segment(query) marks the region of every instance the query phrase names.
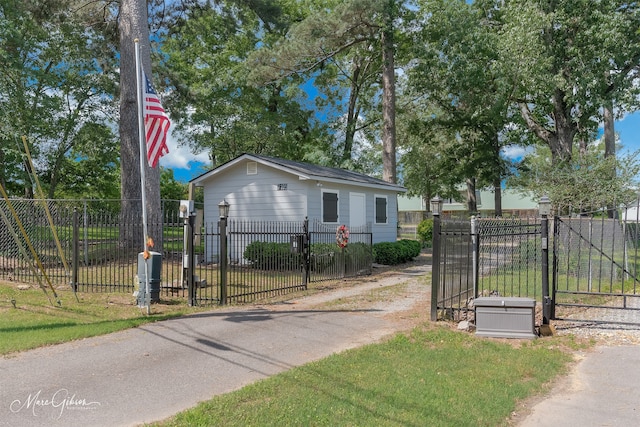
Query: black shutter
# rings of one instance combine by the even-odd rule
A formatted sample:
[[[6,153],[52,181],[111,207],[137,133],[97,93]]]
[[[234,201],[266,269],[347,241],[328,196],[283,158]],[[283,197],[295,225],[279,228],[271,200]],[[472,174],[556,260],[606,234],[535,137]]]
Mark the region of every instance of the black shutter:
[[[323,195],[323,222],[328,223],[338,223],[338,196],[336,193],[324,192]]]
[[[378,223],[387,223],[387,199],[385,198],[376,197],[375,202],[375,213],[376,217],[375,222]]]

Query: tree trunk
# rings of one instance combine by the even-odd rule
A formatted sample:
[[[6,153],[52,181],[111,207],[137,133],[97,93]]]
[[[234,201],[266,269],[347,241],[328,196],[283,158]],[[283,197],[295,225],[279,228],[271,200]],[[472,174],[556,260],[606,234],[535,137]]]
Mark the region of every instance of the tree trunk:
[[[493,185],[494,185],[494,201],[495,209],[494,214],[496,217],[500,217],[503,215],[502,208],[502,198],[501,185],[501,181],[498,177],[498,179],[496,179]]]
[[[470,215],[476,215],[477,213],[476,185],[476,181],[475,178],[470,178],[466,180],[467,188],[467,205],[468,211]]]
[[[571,112],[564,99],[564,94],[561,90],[556,90],[553,97],[553,107],[554,129],[552,132],[535,119],[527,104],[525,103],[519,103],[521,114],[527,126],[536,136],[547,144],[551,151],[553,163],[564,162],[569,162],[572,160],[573,148],[573,140],[577,132],[577,125],[571,120]]]
[[[615,133],[613,113],[611,104],[604,107],[603,115],[604,119],[604,132],[605,154],[605,158],[615,156]]]
[[[612,103],[604,107],[603,115],[604,129],[605,159],[612,157],[615,157],[615,133],[613,113],[613,108]],[[617,210],[613,206],[609,206],[607,210],[609,218],[615,218]],[[616,171],[614,168],[611,172],[612,179],[615,178]]]
[[[151,67],[147,4],[145,0],[122,0],[120,4],[119,34],[120,38],[120,102],[121,176],[122,220],[135,222],[141,218],[142,209],[141,200],[140,149],[137,101],[136,66],[134,40],[139,39],[142,64],[146,74],[151,80]],[[159,168],[150,168],[146,159],[144,163],[146,179],[145,183],[147,216],[149,225],[148,233],[157,243],[161,243],[161,229],[160,175]],[[121,227],[121,239],[136,244],[143,248],[144,238],[141,227]]]
[[[353,61],[353,69],[351,79],[351,89],[349,99],[344,147],[342,157],[343,162],[351,160],[357,120],[358,119],[356,109],[357,102],[359,94],[359,81],[361,70],[359,58],[355,57]]]
[[[395,78],[393,24],[393,18],[394,0],[390,0],[386,7],[385,27],[382,33],[382,56],[383,64],[382,79],[383,93],[382,97],[383,129],[382,133],[383,153],[383,180],[392,183],[396,183],[397,179],[396,174],[396,145],[395,122]]]

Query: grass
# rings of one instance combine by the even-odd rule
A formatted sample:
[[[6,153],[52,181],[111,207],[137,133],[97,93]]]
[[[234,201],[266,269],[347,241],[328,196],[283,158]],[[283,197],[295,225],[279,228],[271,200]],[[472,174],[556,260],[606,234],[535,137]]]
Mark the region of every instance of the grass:
[[[482,339],[442,327],[425,325],[380,344],[375,344],[344,352],[291,370],[245,387],[237,391],[215,397],[154,426],[275,426],[302,425],[325,426],[343,425],[354,426],[442,426],[463,425],[486,426],[506,425],[518,402],[544,390],[549,381],[566,370],[572,358],[569,352],[561,350],[560,337],[541,340],[511,343]]]
[[[62,304],[58,307],[52,293],[48,290],[53,306],[42,291],[36,285],[22,291],[14,284],[0,283],[0,354],[4,355],[48,345],[119,331],[148,323],[175,317],[199,310],[185,305],[185,298],[173,299],[164,299],[151,307],[151,315],[146,315],[146,308],[138,308],[132,294],[78,293],[79,302],[70,290],[56,290]]]

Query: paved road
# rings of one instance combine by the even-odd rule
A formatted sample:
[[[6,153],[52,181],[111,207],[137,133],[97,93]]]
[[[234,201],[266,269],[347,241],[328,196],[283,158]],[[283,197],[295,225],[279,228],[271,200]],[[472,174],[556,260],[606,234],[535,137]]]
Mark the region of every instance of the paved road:
[[[132,425],[162,419],[218,394],[234,390],[254,381],[345,349],[376,340],[392,331],[392,324],[373,311],[340,311],[239,309],[218,311],[153,324],[127,331],[22,353],[14,357],[0,359],[0,426],[117,426]]]

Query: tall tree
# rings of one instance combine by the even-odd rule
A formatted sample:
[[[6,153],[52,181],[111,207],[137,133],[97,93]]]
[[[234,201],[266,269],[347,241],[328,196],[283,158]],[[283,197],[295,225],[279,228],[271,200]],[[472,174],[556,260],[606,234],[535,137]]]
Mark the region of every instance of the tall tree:
[[[496,214],[501,215],[501,182],[506,172],[505,163],[501,156],[501,150],[508,142],[502,133],[509,118],[509,88],[502,75],[498,62],[497,36],[493,27],[500,18],[497,10],[491,8],[489,2],[480,0],[470,4],[464,1],[427,0],[419,2],[420,7],[412,43],[415,60],[409,74],[409,94],[422,101],[412,101],[411,106],[431,105],[430,114],[423,116],[424,125],[437,134],[443,134],[447,144],[441,146],[441,154],[454,157],[455,165],[439,170],[448,177],[446,181],[458,185],[466,182],[468,187],[467,203],[471,212],[476,211],[475,194],[475,185],[494,187]],[[422,162],[432,162],[431,158],[425,157]]]
[[[140,45],[141,62],[148,79],[152,78],[147,4],[145,0],[122,0],[120,4],[119,32],[120,50],[120,119],[119,123],[121,167],[121,188],[122,212],[125,218],[132,218],[141,213],[140,142],[138,132],[137,90],[135,49],[134,40],[138,38]],[[145,184],[148,217],[157,223],[161,215],[160,190],[160,169],[148,167],[148,162],[144,161],[146,180]],[[133,230],[127,226],[122,229],[121,239],[137,242],[143,242],[142,230]],[[149,230],[149,235],[153,237],[159,235],[160,229]]]
[[[378,81],[382,94],[382,121],[381,125],[382,145],[383,179],[392,182],[396,182],[395,113],[395,45],[394,34],[401,3],[391,0],[351,0],[337,5],[333,8],[325,8],[312,13],[304,20],[294,25],[284,38],[272,47],[266,47],[258,51],[251,57],[252,77],[255,81],[264,82],[280,80],[299,75],[309,78],[315,73],[321,72],[326,63],[334,61],[359,47],[376,52],[381,64]],[[346,126],[346,136],[350,137],[358,117],[349,114]],[[352,83],[356,81],[359,68],[353,67],[353,73],[348,76]],[[357,95],[352,86],[349,107],[355,105],[352,96]],[[344,159],[352,141],[347,139],[345,144],[346,152],[342,155]],[[363,56],[355,55],[351,57],[354,64]]]
[[[271,39],[279,37],[288,22],[283,16],[298,16],[298,10],[292,6],[287,9],[279,6],[279,2],[249,2],[223,1],[214,6],[206,4],[194,6],[176,21],[163,42],[164,72],[173,86],[168,102],[181,134],[188,135],[193,150],[208,150],[215,165],[247,152],[277,156],[301,160],[307,153],[314,151],[313,145],[325,139],[323,126],[304,105],[304,96],[297,83],[291,85],[281,82],[258,88],[247,83],[248,69],[245,65],[246,57],[260,44],[269,44]]]
[[[112,104],[114,56],[103,44],[108,28],[103,18],[103,11],[94,3],[81,8],[77,0],[61,0],[48,2],[46,9],[39,3],[2,0],[0,4],[0,37],[4,42],[0,47],[0,114],[3,166],[3,177],[10,177],[15,185],[19,182],[28,198],[33,195],[26,165],[20,172],[22,144],[20,136],[28,136],[29,150],[36,160],[36,171],[48,188],[49,197],[53,197],[60,178],[62,165],[79,140],[79,133],[87,130],[86,123],[104,122],[112,116]]]
[[[602,107],[611,108],[610,101],[633,90],[640,57],[640,35],[637,31],[640,7],[637,3],[619,0],[606,0],[591,2],[576,0],[549,0],[538,2],[513,0],[506,3],[504,10],[504,25],[500,28],[503,67],[514,87],[514,98],[518,103],[521,114],[529,130],[549,147],[554,162],[570,162],[574,155],[574,142],[578,142],[579,151],[583,153],[587,150],[587,142],[593,138],[599,124]]]

